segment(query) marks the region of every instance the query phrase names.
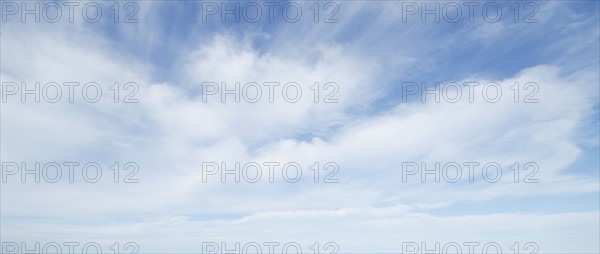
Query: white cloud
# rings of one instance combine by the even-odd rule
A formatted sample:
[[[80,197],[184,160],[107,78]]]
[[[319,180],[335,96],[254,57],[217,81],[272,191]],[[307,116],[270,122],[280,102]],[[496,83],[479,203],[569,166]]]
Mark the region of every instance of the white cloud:
[[[298,241],[308,246],[323,239],[338,243],[343,252],[381,252],[398,251],[402,241],[502,242],[504,246],[531,241],[539,244],[542,252],[550,250],[554,252],[598,251],[597,212],[563,213],[504,213],[446,216],[434,215],[432,211],[466,201],[493,201],[498,198],[536,197],[563,194],[598,193],[598,180],[564,171],[580,156],[581,131],[599,96],[588,91],[597,89],[597,75],[588,68],[567,76],[561,67],[542,65],[526,69],[515,75],[495,81],[507,92],[513,83],[536,82],[540,87],[535,104],[514,103],[511,93],[505,93],[499,103],[487,103],[479,97],[476,103],[418,103],[401,103],[368,117],[363,110],[384,91],[397,84],[379,84],[386,68],[373,62],[389,63],[385,48],[369,58],[358,51],[360,45],[336,45],[324,37],[323,43],[309,46],[300,42],[298,49],[306,50],[306,57],[297,57],[288,43],[262,53],[253,47],[253,38],[239,38],[227,33],[215,33],[207,44],[196,45],[181,62],[184,83],[153,82],[145,64],[112,53],[110,44],[97,34],[88,34],[73,41],[64,31],[50,32],[31,29],[22,32],[3,26],[3,36],[11,36],[12,40],[2,40],[2,81],[95,81],[105,86],[115,81],[138,81],[140,103],[128,105],[104,101],[98,104],[22,104],[12,101],[2,105],[2,156],[4,161],[86,160],[100,154],[100,162],[135,161],[140,165],[139,184],[21,184],[13,182],[2,185],[2,235],[15,241],[42,240],[54,241],[93,240],[111,242],[116,238],[136,241],[146,251],[197,251],[202,241]],[[482,161],[496,161],[505,168],[516,162],[535,161],[540,167],[538,184],[514,184],[509,176],[496,184],[484,182],[452,184],[421,184],[417,181],[402,184],[400,172],[402,162],[408,161]],[[240,184],[221,184],[216,176],[206,184],[201,181],[201,164],[207,161],[296,161],[305,166],[332,161],[340,166],[337,184],[315,184],[310,181],[290,184],[277,177],[276,183]],[[306,90],[314,82],[335,81],[340,87],[338,104],[324,104],[305,100],[295,103],[222,104],[213,99],[202,103],[198,85],[207,82],[298,82]],[[486,77],[474,76],[464,81],[491,82]]]

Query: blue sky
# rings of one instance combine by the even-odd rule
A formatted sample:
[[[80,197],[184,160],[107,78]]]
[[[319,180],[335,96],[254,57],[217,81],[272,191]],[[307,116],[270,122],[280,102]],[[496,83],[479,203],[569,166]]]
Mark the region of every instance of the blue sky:
[[[132,1],[138,10],[135,23],[114,22],[109,2],[99,2],[104,14],[98,23],[89,23],[76,14],[73,24],[63,17],[58,23],[21,22],[17,13],[1,24],[1,75],[3,97],[8,93],[6,83],[97,82],[106,94],[99,103],[61,101],[57,103],[20,102],[18,93],[1,104],[0,152],[4,175],[6,162],[97,162],[105,168],[103,180],[111,177],[108,167],[115,162],[135,162],[139,167],[139,183],[84,182],[22,183],[17,174],[1,182],[0,233],[2,242],[98,242],[106,249],[114,242],[137,242],[141,253],[179,252],[201,253],[202,243],[299,242],[305,251],[315,242],[335,242],[343,253],[401,253],[403,242],[461,242],[500,243],[505,251],[514,243],[536,242],[542,253],[598,253],[600,249],[600,149],[600,4],[595,1],[549,1],[521,2],[519,22],[513,21],[512,1],[495,2],[504,12],[499,22],[489,22],[480,16],[455,22],[420,21],[420,12],[403,21],[403,4],[433,4],[437,2],[365,1],[331,1],[338,8],[335,23],[314,22],[310,7],[317,2],[322,9],[324,1],[279,2],[276,13],[286,4],[295,3],[304,11],[298,23],[287,22],[278,14],[272,23],[264,17],[258,23],[221,21],[219,13],[203,19],[203,5],[222,2],[182,1]],[[203,162],[297,162],[305,169],[303,180],[292,184],[277,176],[274,183],[220,182],[217,176],[203,183]],[[259,103],[220,102],[218,94],[202,102],[203,83],[296,82],[302,87],[303,98],[297,103],[265,101],[265,93]],[[474,182],[421,182],[419,174],[402,183],[402,163],[496,162],[502,166],[503,178],[494,184],[477,177]],[[479,94],[484,84],[496,82],[504,94],[498,103],[490,103],[477,96],[475,102],[468,102],[466,89],[458,103],[422,101],[420,93],[406,97],[405,82],[423,83],[432,91],[444,91],[450,83],[480,82],[473,90]],[[339,164],[338,184],[312,183],[309,168],[314,162]],[[534,161],[539,166],[538,183],[513,183],[510,166]],[[137,103],[114,103],[109,99],[113,82],[138,84]],[[338,84],[337,103],[313,103],[310,88],[315,82]],[[519,102],[515,103],[510,85],[537,83],[536,103],[523,103],[521,98],[531,90],[521,90]],[[524,23],[527,3],[537,6],[534,23]]]

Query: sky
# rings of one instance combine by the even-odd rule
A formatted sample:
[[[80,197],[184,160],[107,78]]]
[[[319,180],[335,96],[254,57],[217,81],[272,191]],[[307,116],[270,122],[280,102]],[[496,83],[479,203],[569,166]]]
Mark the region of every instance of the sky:
[[[2,85],[0,111],[0,240],[3,253],[200,253],[600,253],[600,4],[596,1],[310,1],[0,1],[0,80]]]

